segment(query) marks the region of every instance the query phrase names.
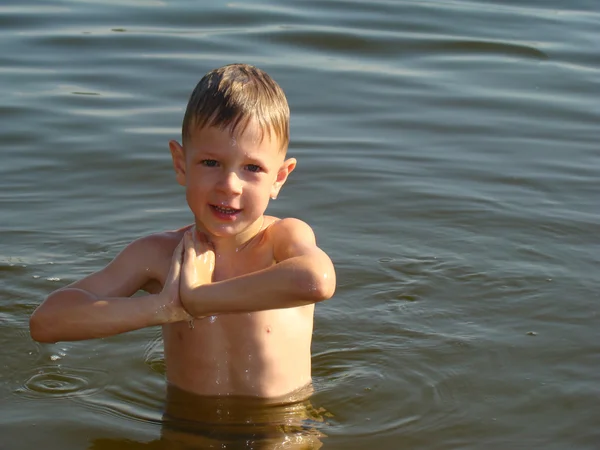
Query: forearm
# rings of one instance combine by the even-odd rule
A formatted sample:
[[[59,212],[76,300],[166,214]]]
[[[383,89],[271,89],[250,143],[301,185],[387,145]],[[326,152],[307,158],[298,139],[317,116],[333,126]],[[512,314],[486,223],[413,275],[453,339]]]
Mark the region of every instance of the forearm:
[[[30,331],[33,339],[40,342],[49,342],[82,340],[110,336],[150,326],[160,325],[166,322],[167,318],[164,309],[164,302],[156,295],[151,295],[138,297],[112,298],[99,298],[84,290],[76,288],[65,288],[50,295],[46,300],[33,314],[30,320]]]
[[[181,294],[182,301],[187,311],[195,317],[202,317],[215,314],[249,312],[264,310],[294,307],[315,303],[329,298],[333,295],[335,288],[335,273],[329,258],[324,255],[318,258],[300,257],[288,259],[266,269],[226,280],[202,285]]]

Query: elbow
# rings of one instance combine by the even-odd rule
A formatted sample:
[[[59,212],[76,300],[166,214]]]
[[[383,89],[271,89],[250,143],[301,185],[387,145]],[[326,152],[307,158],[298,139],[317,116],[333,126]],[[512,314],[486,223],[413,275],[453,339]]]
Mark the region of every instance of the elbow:
[[[321,301],[327,300],[331,298],[332,298],[335,293],[336,287],[335,274],[332,279],[327,280],[326,282],[322,283],[321,289],[319,290],[320,300]]]
[[[42,343],[54,343],[59,340],[53,331],[53,324],[55,319],[49,315],[47,305],[42,304],[38,307],[31,316],[29,320],[29,329],[32,340]]]
[[[30,318],[29,323],[29,329],[32,340],[42,343],[55,343],[57,340],[53,338],[51,331],[46,323],[37,310]]]
[[[330,270],[314,272],[311,277],[309,292],[312,303],[315,303],[330,299],[334,295],[336,287],[336,279],[334,271],[332,267]]]

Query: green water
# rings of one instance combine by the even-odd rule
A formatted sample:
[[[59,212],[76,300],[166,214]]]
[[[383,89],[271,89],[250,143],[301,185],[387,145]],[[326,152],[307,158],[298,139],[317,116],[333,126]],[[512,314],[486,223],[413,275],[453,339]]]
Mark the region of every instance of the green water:
[[[29,1],[4,0],[0,7],[0,341],[0,449],[150,449],[160,439],[165,398],[164,365],[159,329],[148,329],[102,340],[41,345],[29,339],[28,316],[49,292],[105,265],[128,241],[150,232],[178,227],[191,221],[181,189],[173,177],[167,141],[177,137],[189,91],[206,71],[230,62],[247,62],[267,70],[286,90],[292,111],[290,156],[298,158],[298,166],[269,213],[308,221],[336,265],[339,285],[335,298],[317,306],[313,344],[314,408],[328,411],[323,449],[470,449],[493,448],[596,449],[600,444],[600,336],[598,332],[600,237],[600,62],[599,55],[600,3],[591,0],[557,1],[291,1],[287,2]]]

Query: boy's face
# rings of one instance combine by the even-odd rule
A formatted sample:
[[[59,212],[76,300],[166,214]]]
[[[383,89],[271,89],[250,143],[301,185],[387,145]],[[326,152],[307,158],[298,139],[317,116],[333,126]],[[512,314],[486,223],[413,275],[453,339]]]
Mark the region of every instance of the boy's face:
[[[191,135],[185,142],[183,147],[174,140],[169,143],[177,180],[181,185],[186,187],[186,196],[188,204],[196,219],[196,225],[211,237],[223,238],[240,236],[247,232],[256,232],[262,224],[262,218],[270,199],[276,197],[296,163],[295,159],[284,160],[285,155],[276,139],[270,139],[267,132],[261,142],[257,126],[251,123],[244,131],[233,136],[228,129],[224,130],[214,127],[207,127],[193,131]]]

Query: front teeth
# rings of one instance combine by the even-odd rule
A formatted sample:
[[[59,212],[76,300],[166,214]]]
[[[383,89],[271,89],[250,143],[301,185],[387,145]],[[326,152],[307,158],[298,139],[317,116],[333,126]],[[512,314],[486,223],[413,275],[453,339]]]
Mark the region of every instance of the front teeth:
[[[236,212],[236,210],[234,209],[218,206],[215,205],[214,208],[219,212],[226,214],[232,214]]]

